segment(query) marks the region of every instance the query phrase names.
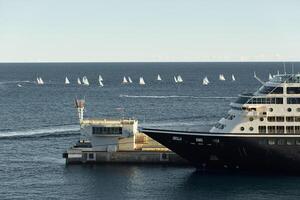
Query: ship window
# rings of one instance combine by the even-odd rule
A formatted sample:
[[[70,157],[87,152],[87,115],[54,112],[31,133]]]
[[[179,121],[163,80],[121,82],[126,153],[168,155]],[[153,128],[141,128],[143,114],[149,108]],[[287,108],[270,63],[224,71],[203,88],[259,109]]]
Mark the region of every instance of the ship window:
[[[269,139],[268,142],[269,145],[275,145],[275,140],[273,139]]]
[[[263,144],[262,145],[268,144],[268,140],[264,139],[260,139],[262,140],[259,140],[259,144]]]
[[[276,129],[275,130],[275,126],[268,126],[268,133],[274,134]]]
[[[289,122],[294,122],[294,117],[290,116],[288,116],[287,118],[286,116],[286,121]]]
[[[287,104],[300,104],[300,98],[299,98],[293,97],[295,98],[287,98]]]
[[[277,118],[273,117],[267,117],[268,122],[275,122],[275,119]]]
[[[236,101],[235,103],[242,104],[243,104],[247,103],[250,99],[252,97],[239,97]]]
[[[177,136],[173,136],[172,139],[176,141],[182,141],[182,138]]]
[[[196,138],[196,142],[201,142],[202,143],[203,142],[203,138]]]
[[[255,119],[252,117],[250,117],[249,120],[252,121]]]
[[[268,86],[264,86],[260,88],[259,91],[261,94],[283,94],[283,88],[281,87],[274,87]]]
[[[244,131],[244,127],[240,127],[240,130],[243,131]]]
[[[264,121],[264,118],[262,117],[261,116],[260,121]]]
[[[300,133],[300,126],[295,126],[295,133],[298,134]]]
[[[273,112],[273,108],[269,108],[269,111],[272,112]]]
[[[276,116],[276,121],[279,122],[284,122],[284,117],[282,116],[278,116],[277,118]]]
[[[294,145],[295,143],[296,142],[292,139],[287,139],[287,143],[285,144],[290,145]]]
[[[283,98],[276,98],[276,104],[283,104]]]
[[[259,133],[266,133],[266,126],[260,126],[258,127]]]
[[[289,134],[294,134],[294,126],[286,126],[286,133]]]
[[[297,108],[296,111],[299,112],[300,112],[300,108]]]
[[[295,141],[296,145],[300,145],[300,140],[298,139]]]
[[[92,127],[92,134],[118,134],[118,135],[122,134],[122,127]]]
[[[277,144],[280,145],[285,145],[285,139],[278,139]]]
[[[287,87],[287,94],[300,94],[300,87]]]
[[[215,143],[219,143],[221,141],[218,139],[213,139],[214,144]]]
[[[288,108],[287,111],[290,112],[293,110],[290,108]]]
[[[280,134],[284,133],[284,126],[276,126],[276,132]]]
[[[255,129],[252,127],[250,127],[249,130],[252,131]]]
[[[295,117],[295,122],[300,122],[300,117],[298,116]]]

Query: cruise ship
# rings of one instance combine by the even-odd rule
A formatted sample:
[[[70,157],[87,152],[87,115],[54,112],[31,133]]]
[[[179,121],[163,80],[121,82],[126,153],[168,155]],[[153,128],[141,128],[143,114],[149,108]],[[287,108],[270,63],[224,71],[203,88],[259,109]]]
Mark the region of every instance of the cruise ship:
[[[264,82],[259,79],[262,85],[255,93],[240,94],[236,101],[230,104],[230,109],[227,115],[220,120],[207,132],[194,132],[141,128],[141,131],[151,137],[189,161],[198,168],[204,170],[223,170],[268,171],[291,172],[300,172],[300,74],[276,74],[268,82]]]

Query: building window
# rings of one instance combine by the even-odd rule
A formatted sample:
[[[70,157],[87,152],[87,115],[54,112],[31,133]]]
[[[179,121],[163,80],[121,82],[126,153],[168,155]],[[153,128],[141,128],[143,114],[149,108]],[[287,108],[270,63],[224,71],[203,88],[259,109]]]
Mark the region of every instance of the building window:
[[[259,133],[266,133],[266,126],[260,126],[258,127]]]
[[[290,112],[293,110],[290,108],[288,108],[287,111]]]
[[[252,127],[250,127],[249,130],[252,131],[255,129]]]
[[[243,131],[244,131],[244,127],[240,127],[240,130]]]

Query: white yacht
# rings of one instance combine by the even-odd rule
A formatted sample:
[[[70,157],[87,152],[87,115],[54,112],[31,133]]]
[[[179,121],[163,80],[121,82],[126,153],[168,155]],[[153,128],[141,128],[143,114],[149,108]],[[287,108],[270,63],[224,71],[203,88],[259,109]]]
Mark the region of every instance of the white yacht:
[[[241,94],[238,99],[230,104],[230,109],[225,117],[220,120],[207,132],[197,132],[142,128],[140,130],[189,161],[197,167],[203,169],[220,169],[260,171],[300,172],[300,74],[279,74],[274,76],[271,80],[264,82],[257,78],[263,85],[254,93]]]

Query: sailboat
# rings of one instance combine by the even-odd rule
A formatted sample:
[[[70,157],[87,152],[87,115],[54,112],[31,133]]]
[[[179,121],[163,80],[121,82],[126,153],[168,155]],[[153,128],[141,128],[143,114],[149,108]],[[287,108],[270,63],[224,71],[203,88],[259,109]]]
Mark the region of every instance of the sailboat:
[[[140,77],[139,82],[140,85],[145,85],[145,81],[144,81],[143,77]]]
[[[102,82],[103,80],[100,74],[98,78],[99,84],[99,86],[102,87],[104,86]]]
[[[177,81],[178,83],[182,83],[183,81],[182,77],[179,75],[177,77]]]
[[[210,83],[207,77],[207,76],[203,79],[203,83],[201,84],[205,85],[208,85]]]
[[[178,83],[177,77],[175,75],[174,78],[175,83]]]
[[[41,77],[37,77],[37,84],[39,85],[43,85],[44,83],[44,82]]]
[[[273,77],[269,72],[269,80],[273,79]]]
[[[126,84],[128,83],[128,82],[125,76],[123,78],[123,82],[121,83]]]
[[[157,80],[160,81],[162,80],[160,75],[158,73],[157,78]]]
[[[132,83],[132,81],[130,77],[127,78],[129,83]]]
[[[225,81],[225,78],[223,74],[220,74],[219,76],[219,80],[224,81]]]
[[[81,85],[81,81],[79,77],[77,80],[77,82],[80,86]]]
[[[82,82],[83,84],[88,86],[89,84],[89,82],[86,76],[85,75],[82,79]]]
[[[65,78],[65,84],[70,84],[70,82],[68,78],[66,76]]]
[[[232,81],[235,81],[236,80],[234,75],[232,73]]]

